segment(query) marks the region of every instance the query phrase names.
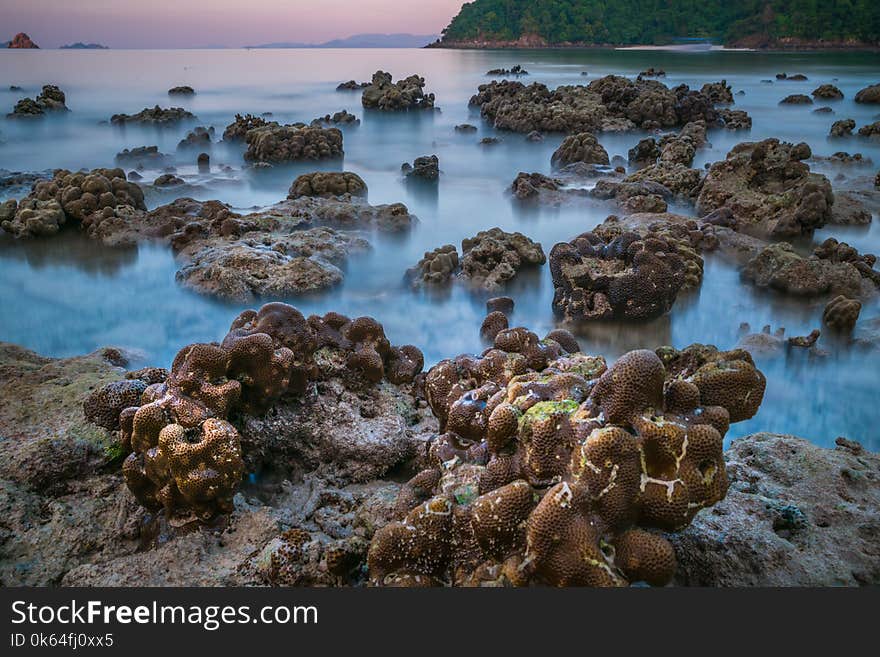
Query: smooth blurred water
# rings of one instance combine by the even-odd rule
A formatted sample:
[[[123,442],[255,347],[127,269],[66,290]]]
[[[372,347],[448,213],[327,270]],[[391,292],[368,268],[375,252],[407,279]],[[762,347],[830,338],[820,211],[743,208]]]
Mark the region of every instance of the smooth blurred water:
[[[689,53],[608,51],[278,50],[190,51],[0,51],[0,111],[10,111],[18,97],[37,94],[42,83],[58,84],[66,93],[70,114],[36,121],[0,121],[0,169],[19,171],[112,166],[114,155],[124,148],[156,144],[169,155],[192,125],[214,125],[219,135],[236,113],[270,113],[279,122],[304,121],[345,108],[362,119],[361,126],[344,129],[345,169],[357,172],[368,182],[370,203],[405,202],[421,221],[406,239],[372,238],[374,250],[349,262],[343,286],[321,295],[289,300],[306,313],[334,310],[352,315],[369,314],[382,321],[392,342],[420,345],[429,363],[458,353],[483,349],[477,330],[485,313],[485,297],[458,287],[439,293],[413,293],[402,284],[402,274],[428,250],[494,226],[520,231],[550,247],[600,223],[613,209],[606,205],[585,203],[561,208],[521,207],[506,192],[517,171],[549,171],[550,156],[562,137],[549,136],[541,143],[526,142],[523,135],[496,133],[466,103],[490,68],[520,63],[532,73],[522,81],[577,85],[609,73],[632,76],[649,66],[665,68],[670,87],[683,82],[695,87],[724,78],[738,91],[735,108],[747,109],[755,121],[751,133],[711,132],[711,146],[698,152],[697,166],[723,158],[734,143],[774,136],[791,141],[808,141],[817,155],[856,150],[880,164],[880,140],[829,141],[826,136],[833,120],[853,117],[859,126],[876,119],[879,108],[854,104],[855,91],[880,79],[880,56],[871,53],[767,54],[736,52]],[[48,241],[0,241],[0,340],[22,344],[50,356],[75,355],[109,344],[140,350],[146,363],[167,364],[184,343],[220,339],[240,307],[217,302],[179,288],[173,278],[178,266],[169,250],[153,245],[110,250],[70,230]],[[769,382],[764,404],[755,419],[732,426],[729,438],[762,429],[794,433],[828,446],[841,434],[880,450],[880,432],[876,429],[879,353],[822,335],[819,344],[829,355],[815,358],[801,349],[758,358]],[[786,328],[786,335],[800,335],[820,326],[824,300],[798,301],[743,285],[733,264],[709,255],[702,290],[679,298],[670,315],[645,324],[595,323],[577,329],[583,348],[613,358],[630,348],[705,342],[729,349],[738,341],[740,322]],[[321,167],[310,164],[256,171],[244,169],[240,150],[214,144],[211,176],[198,175],[192,153],[178,157],[177,172],[191,184],[185,194],[201,199],[217,198],[242,210],[281,201],[296,174]],[[347,79],[366,80],[379,68],[400,76],[423,74],[442,111],[402,114],[364,113],[358,92],[336,92],[336,84]],[[551,309],[552,287],[547,267],[518,277],[506,292],[517,300],[513,321],[541,333],[557,325]],[[121,129],[106,123],[114,112],[133,113],[152,105],[188,107],[199,119],[168,130]],[[806,93],[825,82],[834,82],[847,98],[830,104],[835,114],[812,114],[813,106],[779,107],[778,100],[792,93]],[[405,184],[400,175],[400,164],[430,152],[439,155],[442,177],[436,189]],[[880,229],[826,227],[815,239],[835,235],[867,251],[880,251]],[[598,135],[610,155],[624,155],[644,134]],[[181,84],[193,85],[198,94],[190,98],[168,98],[166,89]],[[860,325],[868,326],[880,314],[877,299],[864,304]],[[776,82],[776,72],[807,74],[806,82]],[[176,191],[147,197],[152,207],[184,194]],[[453,126],[466,121],[479,126],[477,134],[455,134]],[[493,147],[478,146],[479,139],[492,134],[504,140]],[[833,179],[839,170],[818,164]],[[876,165],[853,171],[874,175]],[[160,173],[146,171],[145,182]]]

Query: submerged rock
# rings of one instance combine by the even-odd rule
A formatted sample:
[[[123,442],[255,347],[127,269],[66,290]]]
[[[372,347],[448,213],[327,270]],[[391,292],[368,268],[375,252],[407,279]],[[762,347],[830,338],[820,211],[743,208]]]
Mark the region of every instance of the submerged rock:
[[[173,157],[160,152],[157,146],[142,146],[129,149],[125,149],[115,155],[115,161],[118,165],[125,166],[133,166],[137,168],[162,168],[173,163]]]

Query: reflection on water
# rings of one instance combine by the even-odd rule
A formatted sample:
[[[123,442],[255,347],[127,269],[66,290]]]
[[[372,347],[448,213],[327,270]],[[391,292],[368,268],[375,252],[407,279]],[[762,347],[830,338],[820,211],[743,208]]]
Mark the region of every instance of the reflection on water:
[[[527,142],[522,135],[495,133],[466,104],[488,69],[520,63],[547,85],[578,84],[608,73],[632,75],[649,66],[665,68],[669,86],[684,82],[696,87],[722,78],[746,94],[735,99],[755,119],[751,138],[777,137],[810,143],[817,155],[828,155],[844,147],[880,162],[880,143],[854,138],[845,145],[825,139],[832,120],[851,117],[861,126],[878,111],[852,102],[854,93],[875,79],[878,57],[872,54],[649,53],[597,51],[521,51],[250,51],[112,52],[0,52],[0,110],[7,111],[22,94],[33,95],[42,83],[58,83],[68,94],[69,115],[36,122],[3,122],[0,128],[0,168],[31,171],[113,165],[113,156],[122,149],[154,144],[170,155],[191,125],[160,130],[102,125],[114,112],[134,112],[151,105],[184,105],[220,133],[236,112],[269,113],[280,122],[303,121],[342,109],[358,114],[362,125],[345,129],[345,160],[321,168],[354,170],[367,181],[371,203],[405,202],[421,221],[405,240],[373,237],[374,250],[349,261],[344,285],[322,296],[289,300],[307,313],[335,310],[352,315],[371,314],[382,321],[392,342],[419,344],[430,363],[446,356],[484,348],[478,334],[487,295],[471,295],[463,289],[413,293],[402,284],[402,273],[428,250],[494,226],[525,233],[549,248],[599,223],[612,210],[599,204],[542,208],[514,203],[505,190],[518,171],[549,171],[549,160],[561,137],[549,136],[540,143]],[[50,355],[74,355],[111,343],[139,350],[147,362],[167,365],[178,348],[188,342],[220,339],[240,307],[217,302],[179,288],[173,278],[178,267],[170,250],[149,244],[126,250],[104,248],[71,230],[54,239],[33,243],[0,239],[0,339],[19,343]],[[731,437],[762,429],[795,433],[829,446],[839,434],[865,441],[873,449],[880,449],[876,420],[878,354],[823,336],[818,344],[829,353],[823,358],[797,349],[757,358],[769,381],[765,402],[755,419],[731,427]],[[630,348],[702,342],[730,348],[740,338],[739,325],[786,327],[786,335],[800,335],[820,326],[822,301],[804,303],[742,285],[734,265],[710,256],[702,289],[680,297],[670,315],[642,324],[596,323],[573,327],[585,349],[613,358]],[[201,199],[218,198],[242,210],[283,199],[294,176],[317,167],[306,163],[264,171],[243,169],[240,148],[217,144],[211,148],[212,173],[198,174],[194,154],[178,155],[177,172],[188,186],[147,194],[151,208],[185,194]],[[339,80],[368,79],[378,67],[399,75],[423,74],[442,111],[393,115],[362,111],[357,93],[334,91]],[[542,333],[557,325],[551,310],[552,286],[547,268],[519,276],[507,291],[517,300],[513,321]],[[778,100],[791,93],[805,93],[832,79],[847,95],[831,115],[812,114],[809,107],[778,108]],[[408,184],[401,177],[400,164],[434,152],[440,157],[441,179],[437,185]],[[834,235],[868,251],[880,252],[880,230],[828,227],[816,239]],[[711,132],[711,147],[699,152],[698,165],[720,159],[744,133]],[[610,155],[624,155],[644,134],[599,135]],[[166,89],[188,83],[198,90],[193,98],[168,100]],[[808,82],[760,83],[782,71],[807,74]],[[863,307],[861,324],[878,316],[879,304],[873,300]],[[457,134],[452,127],[465,121],[479,126],[478,133]],[[476,143],[489,134],[502,137],[502,143],[486,148]],[[22,85],[24,92],[7,92],[9,84]],[[143,171],[145,183],[160,172]]]

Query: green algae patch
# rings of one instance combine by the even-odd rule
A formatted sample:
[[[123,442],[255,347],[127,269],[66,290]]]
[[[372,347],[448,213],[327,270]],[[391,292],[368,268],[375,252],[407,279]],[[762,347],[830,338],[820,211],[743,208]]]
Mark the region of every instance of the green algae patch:
[[[578,409],[579,403],[573,400],[564,400],[560,401],[546,401],[538,402],[533,406],[520,418],[519,423],[520,429],[534,421],[542,421],[561,414],[570,415]]]

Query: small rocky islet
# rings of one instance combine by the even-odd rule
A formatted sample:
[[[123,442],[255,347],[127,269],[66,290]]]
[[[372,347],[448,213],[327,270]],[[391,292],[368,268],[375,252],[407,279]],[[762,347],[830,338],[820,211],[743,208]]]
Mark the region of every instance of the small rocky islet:
[[[324,291],[343,283],[347,263],[389,236],[404,240],[420,221],[403,203],[370,204],[365,177],[351,171],[309,171],[293,177],[286,199],[243,213],[220,201],[182,197],[151,207],[150,194],[187,184],[170,170],[148,184],[121,168],[53,172],[26,183],[31,191],[0,205],[0,228],[18,240],[41,240],[75,229],[107,246],[162,244],[175,254],[177,283],[206,296],[256,306],[230,318],[229,332],[181,347],[172,363],[131,369],[136,356],[111,346],[84,356],[56,359],[1,342],[0,491],[12,513],[3,532],[0,579],[4,585],[247,585],[394,586],[859,585],[880,583],[880,457],[845,436],[830,450],[789,435],[758,433],[724,443],[729,426],[755,416],[769,384],[752,354],[779,344],[818,352],[826,333],[847,337],[859,324],[862,304],[878,295],[877,258],[831,236],[804,249],[819,229],[868,224],[880,205],[876,184],[844,187],[822,174],[809,144],[746,138],[704,169],[693,165],[716,131],[734,135],[753,126],[725,80],[696,88],[664,85],[665,70],[648,69],[634,79],[611,75],[557,88],[505,79],[480,85],[468,104],[484,123],[457,125],[451,138],[465,139],[485,126],[510,135],[562,138],[542,172],[520,172],[505,192],[514,205],[607,207],[607,219],[555,244],[542,244],[540,236],[478,225],[461,243],[440,245],[400,272],[401,283],[417,293],[460,286],[476,299],[504,293],[531,270],[549,268],[557,327],[542,336],[519,324],[510,297],[490,298],[482,326],[461,327],[481,336],[486,349],[427,363],[419,345],[393,345],[377,317],[302,313],[293,305],[268,300]],[[710,253],[738,264],[742,282],[797,300],[811,298],[825,303],[821,329],[803,337],[747,327],[739,345],[630,350],[613,360],[582,351],[572,328],[612,321],[628,325],[676,312],[676,299],[701,288]],[[263,116],[240,114],[222,131],[222,143],[239,147],[243,164],[255,169],[344,161],[346,130],[356,130],[361,119],[343,109],[304,123],[282,124]],[[157,106],[110,117],[110,125],[185,130],[175,156],[135,144],[117,154],[116,165],[141,170],[172,169],[176,158],[196,154],[208,167],[216,130],[186,108]],[[369,82],[345,81],[336,89],[360,93],[364,115],[438,110],[440,101],[419,74],[397,79],[380,69]],[[444,189],[444,171],[437,155],[414,155],[401,167],[401,180]],[[36,117],[66,109],[64,92],[48,84],[36,98],[18,101],[11,115]],[[647,133],[624,158],[599,143],[603,133]],[[880,130],[839,121],[830,129],[835,139],[873,139]],[[844,99],[838,87],[823,83],[810,95],[824,102]],[[784,113],[814,102],[800,94],[782,100]],[[855,94],[856,103],[880,102],[876,84]],[[529,74],[519,65],[486,75],[518,78]],[[193,87],[174,87],[169,96],[192,97]],[[46,520],[41,510],[53,505],[67,509]],[[841,150],[838,163],[857,159]]]

